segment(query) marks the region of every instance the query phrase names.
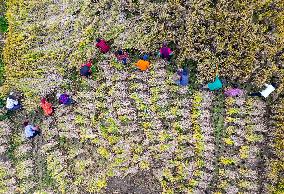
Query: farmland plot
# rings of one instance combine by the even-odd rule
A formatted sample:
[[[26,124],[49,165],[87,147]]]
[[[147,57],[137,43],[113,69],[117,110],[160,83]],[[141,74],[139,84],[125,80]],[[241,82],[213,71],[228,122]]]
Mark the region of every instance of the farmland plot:
[[[232,10],[221,0],[216,6],[209,1],[193,1],[192,3],[181,1],[160,2],[156,1],[92,1],[11,0],[7,1],[9,26],[4,53],[6,80],[0,91],[3,95],[10,89],[20,90],[24,95],[24,110],[16,113],[0,123],[0,137],[1,141],[0,154],[0,193],[166,193],[281,193],[283,189],[283,140],[283,100],[272,105],[259,99],[254,99],[245,95],[234,98],[227,98],[219,92],[210,92],[197,86],[207,80],[214,70],[208,63],[220,62],[225,67],[221,71],[221,75],[257,84],[269,79],[274,71],[283,80],[283,71],[280,67],[281,59],[279,51],[283,42],[277,41],[281,34],[277,24],[282,24],[275,9],[284,5],[279,0],[273,4],[255,2],[245,9],[247,3],[236,2],[232,4]],[[124,66],[116,61],[113,54],[100,55],[94,46],[96,36],[101,36],[113,42],[113,47],[138,48],[147,51],[157,50],[163,40],[169,40],[176,50],[176,64],[171,64],[152,56],[150,70],[146,72],[137,71],[131,64]],[[247,25],[248,35],[239,43],[240,48],[246,50],[249,46],[248,39],[257,40],[264,52],[268,51],[268,56],[250,57],[259,54],[256,46],[248,49],[249,54],[224,52],[224,46],[218,36],[227,37],[227,44],[236,47],[235,40],[231,41],[225,29],[213,23],[218,21],[226,28],[225,21],[219,9],[230,18],[238,15],[237,7],[243,11],[243,20],[236,24],[241,28]],[[198,61],[197,68],[190,71],[196,73],[190,87],[180,87],[174,84],[172,68],[181,63],[188,57]],[[90,57],[95,57],[98,71],[93,79],[83,79],[78,76],[78,67]],[[22,123],[27,118],[41,127],[42,135],[31,142],[24,137]],[[57,105],[53,117],[44,117],[38,107],[40,96],[46,96]],[[54,97],[55,93],[65,91],[71,94],[77,104],[67,107],[59,106]],[[254,60],[271,60],[272,66],[264,64],[263,80],[254,79],[250,72],[257,67]],[[271,20],[258,24],[251,24],[246,20],[255,5],[255,13],[262,22],[260,14],[266,15]],[[277,25],[269,35],[259,31],[260,27],[269,26],[272,19]],[[248,65],[243,69],[238,57],[243,57]],[[264,41],[264,37],[274,39],[268,44]],[[148,12],[142,13],[138,7],[147,8]],[[211,25],[221,28],[216,33]],[[264,8],[272,6],[272,14]],[[228,73],[240,69],[234,74]],[[277,13],[284,13],[280,8]],[[280,81],[280,90],[283,85]],[[276,57],[270,57],[277,53]]]

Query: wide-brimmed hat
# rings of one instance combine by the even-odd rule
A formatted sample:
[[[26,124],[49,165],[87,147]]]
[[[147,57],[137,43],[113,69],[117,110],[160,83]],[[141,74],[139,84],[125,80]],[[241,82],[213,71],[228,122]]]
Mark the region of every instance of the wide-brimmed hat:
[[[29,124],[29,121],[25,121],[23,124],[24,128],[25,127]]]
[[[184,67],[182,71],[183,76],[184,75],[188,75],[189,72],[187,67]]]
[[[86,66],[83,66],[80,70],[80,75],[83,76],[89,76],[90,74],[90,68]]]
[[[59,93],[57,93],[56,96],[58,98],[60,98],[61,94]]]
[[[122,56],[123,52],[122,50],[118,50],[117,52],[120,56],[121,54]]]
[[[144,59],[142,60],[148,60],[149,58],[150,57],[146,54],[145,55],[144,54],[142,58]]]
[[[46,98],[42,98],[41,101],[41,103],[45,103],[46,102]]]

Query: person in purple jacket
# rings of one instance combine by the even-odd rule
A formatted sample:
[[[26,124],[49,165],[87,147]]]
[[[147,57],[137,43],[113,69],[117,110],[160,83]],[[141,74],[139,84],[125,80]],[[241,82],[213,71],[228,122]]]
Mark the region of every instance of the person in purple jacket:
[[[167,46],[167,43],[163,43],[163,45],[159,52],[159,56],[163,59],[165,59],[169,61],[171,58],[173,54],[172,50]]]
[[[65,105],[72,105],[70,104],[74,103],[73,99],[67,94],[66,93],[62,94],[57,93],[59,94],[56,95],[59,100],[59,103]]]
[[[242,90],[238,88],[238,84],[232,84],[232,88],[227,89],[224,93],[226,96],[230,97],[234,97],[242,95],[244,93],[243,90]]]

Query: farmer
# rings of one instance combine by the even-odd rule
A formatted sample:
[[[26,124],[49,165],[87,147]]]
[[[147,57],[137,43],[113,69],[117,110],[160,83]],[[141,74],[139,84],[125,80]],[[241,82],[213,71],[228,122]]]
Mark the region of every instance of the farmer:
[[[6,103],[6,108],[11,111],[13,111],[17,110],[21,108],[21,106],[17,99],[16,98],[13,94],[15,93],[11,92],[7,98]]]
[[[163,43],[163,45],[159,52],[159,56],[163,59],[167,59],[169,61],[173,54],[173,53],[169,47],[167,47],[167,43]]]
[[[46,98],[42,98],[41,101],[40,106],[41,106],[43,110],[45,115],[48,116],[50,116],[53,112],[52,104],[47,101]]]
[[[23,125],[24,125],[25,132],[25,136],[29,139],[31,139],[37,136],[38,135],[40,135],[40,131],[38,127],[37,126],[29,125],[29,122],[27,121],[25,121]]]
[[[149,56],[146,54],[142,57],[141,58],[135,65],[142,71],[146,71],[150,66],[150,62],[148,60]]]
[[[216,64],[215,81],[207,84],[207,85],[202,88],[209,88],[210,91],[213,91],[221,89],[223,85],[221,81],[221,79],[220,81],[218,74],[219,76],[219,66]]]
[[[58,99],[60,104],[66,105],[70,105],[74,102],[72,98],[67,94],[66,93],[62,94],[59,93],[56,95]]]
[[[213,91],[221,89],[223,85],[222,84],[221,80],[219,79],[218,75],[217,75],[214,82],[209,83],[203,88],[209,88],[210,91]]]
[[[92,64],[92,60],[90,59],[86,64],[82,64],[80,70],[80,75],[84,77],[88,77],[90,76],[92,72],[91,70]]]
[[[232,84],[232,88],[226,90],[224,93],[226,96],[231,97],[239,96],[243,94],[243,90],[239,89],[237,84]]]
[[[249,96],[260,96],[258,97],[264,96],[262,97],[266,98],[276,89],[277,85],[274,83],[270,83],[272,84],[265,84],[266,88],[267,89],[262,90],[261,92],[257,92],[249,94]]]
[[[176,81],[176,84],[183,86],[187,86],[189,82],[189,73],[187,68],[185,66],[183,69],[178,71],[178,75],[180,76],[180,79]]]
[[[121,50],[118,50],[115,54],[116,57],[118,61],[122,61],[123,64],[126,65],[127,61],[129,57],[128,58],[128,53]]]
[[[96,47],[98,47],[102,53],[107,53],[110,49],[109,45],[107,44],[105,40],[97,38],[96,40],[97,44],[96,42]]]

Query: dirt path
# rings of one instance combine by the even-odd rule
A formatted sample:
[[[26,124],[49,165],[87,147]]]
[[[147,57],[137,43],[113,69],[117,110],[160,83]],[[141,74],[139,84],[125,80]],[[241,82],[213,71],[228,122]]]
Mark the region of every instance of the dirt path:
[[[147,172],[139,172],[139,173],[132,175],[132,174],[127,176],[123,178],[118,177],[112,178],[108,181],[108,185],[105,191],[106,194],[116,194],[114,193],[121,194],[159,194],[161,193],[161,189],[156,179],[154,179],[152,174]]]

